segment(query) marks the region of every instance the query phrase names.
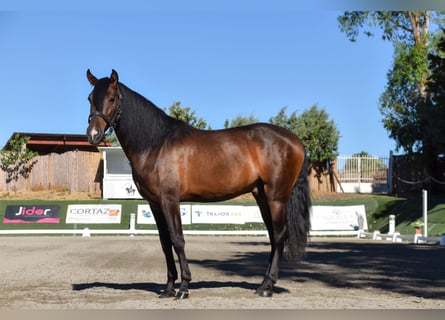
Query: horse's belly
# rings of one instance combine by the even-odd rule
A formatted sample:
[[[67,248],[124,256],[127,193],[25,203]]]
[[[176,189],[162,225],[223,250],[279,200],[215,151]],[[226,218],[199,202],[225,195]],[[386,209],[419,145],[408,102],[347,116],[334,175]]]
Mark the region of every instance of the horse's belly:
[[[199,198],[199,200],[190,199],[190,201],[219,201],[226,200],[251,191],[256,186],[258,179],[256,175],[251,172],[246,172],[249,170],[222,170],[206,171],[201,171],[196,173],[187,181],[183,181],[183,184],[186,188],[185,193],[188,197]]]

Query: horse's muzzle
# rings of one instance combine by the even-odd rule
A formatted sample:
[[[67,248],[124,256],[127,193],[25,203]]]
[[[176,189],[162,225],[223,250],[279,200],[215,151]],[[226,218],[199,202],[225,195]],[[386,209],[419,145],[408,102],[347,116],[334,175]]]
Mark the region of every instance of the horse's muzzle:
[[[87,134],[89,143],[93,145],[98,145],[102,141],[104,134],[102,130],[94,126],[87,128]]]

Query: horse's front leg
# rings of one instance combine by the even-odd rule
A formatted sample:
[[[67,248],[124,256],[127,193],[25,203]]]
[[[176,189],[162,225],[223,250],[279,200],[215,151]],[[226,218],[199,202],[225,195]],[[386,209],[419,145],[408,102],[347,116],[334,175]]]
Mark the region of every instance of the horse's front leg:
[[[165,256],[167,267],[167,283],[165,288],[158,297],[162,298],[166,298],[175,297],[176,293],[174,287],[175,281],[177,280],[178,276],[173,254],[172,248],[172,244],[169,233],[166,229],[161,236],[161,231],[159,232],[161,241],[162,248]]]
[[[167,283],[165,289],[160,293],[159,298],[166,298],[175,297],[176,293],[174,287],[175,282],[178,277],[177,271],[173,255],[172,242],[170,238],[170,234],[169,229],[164,216],[163,215],[162,210],[155,205],[151,204],[151,208],[153,212],[157,225],[162,249],[166,260],[167,268]]]
[[[189,283],[191,280],[191,274],[185,253],[185,243],[184,238],[181,231],[181,236],[177,235],[176,239],[171,242],[173,242],[173,246],[178,257],[181,271],[181,284],[178,292],[175,299],[184,299],[189,297]]]
[[[187,259],[185,253],[185,241],[183,233],[182,226],[180,211],[180,206],[179,202],[173,201],[166,201],[163,206],[163,210],[169,227],[170,235],[171,242],[176,253],[178,257],[181,273],[181,284],[178,292],[175,299],[184,299],[189,297],[189,283],[191,280],[191,273],[189,268]]]

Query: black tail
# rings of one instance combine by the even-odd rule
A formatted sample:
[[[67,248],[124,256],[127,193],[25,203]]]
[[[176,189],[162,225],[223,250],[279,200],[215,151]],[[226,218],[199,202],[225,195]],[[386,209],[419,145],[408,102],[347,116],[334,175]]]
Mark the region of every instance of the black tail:
[[[304,254],[307,243],[307,239],[310,228],[310,209],[311,205],[310,190],[308,179],[308,162],[306,157],[296,183],[293,189],[286,208],[287,232],[287,238],[286,242],[288,258],[292,261],[298,261]]]

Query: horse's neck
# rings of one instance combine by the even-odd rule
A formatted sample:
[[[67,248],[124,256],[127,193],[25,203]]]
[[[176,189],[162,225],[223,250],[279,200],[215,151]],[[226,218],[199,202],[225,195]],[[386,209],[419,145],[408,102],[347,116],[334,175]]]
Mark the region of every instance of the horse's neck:
[[[167,118],[161,113],[164,113],[144,97],[119,83],[119,88],[122,98],[121,103],[122,113],[120,122],[116,133],[121,145],[128,157],[131,154],[139,154],[149,152],[158,147],[163,141],[168,132],[169,126],[162,122],[167,122]]]

